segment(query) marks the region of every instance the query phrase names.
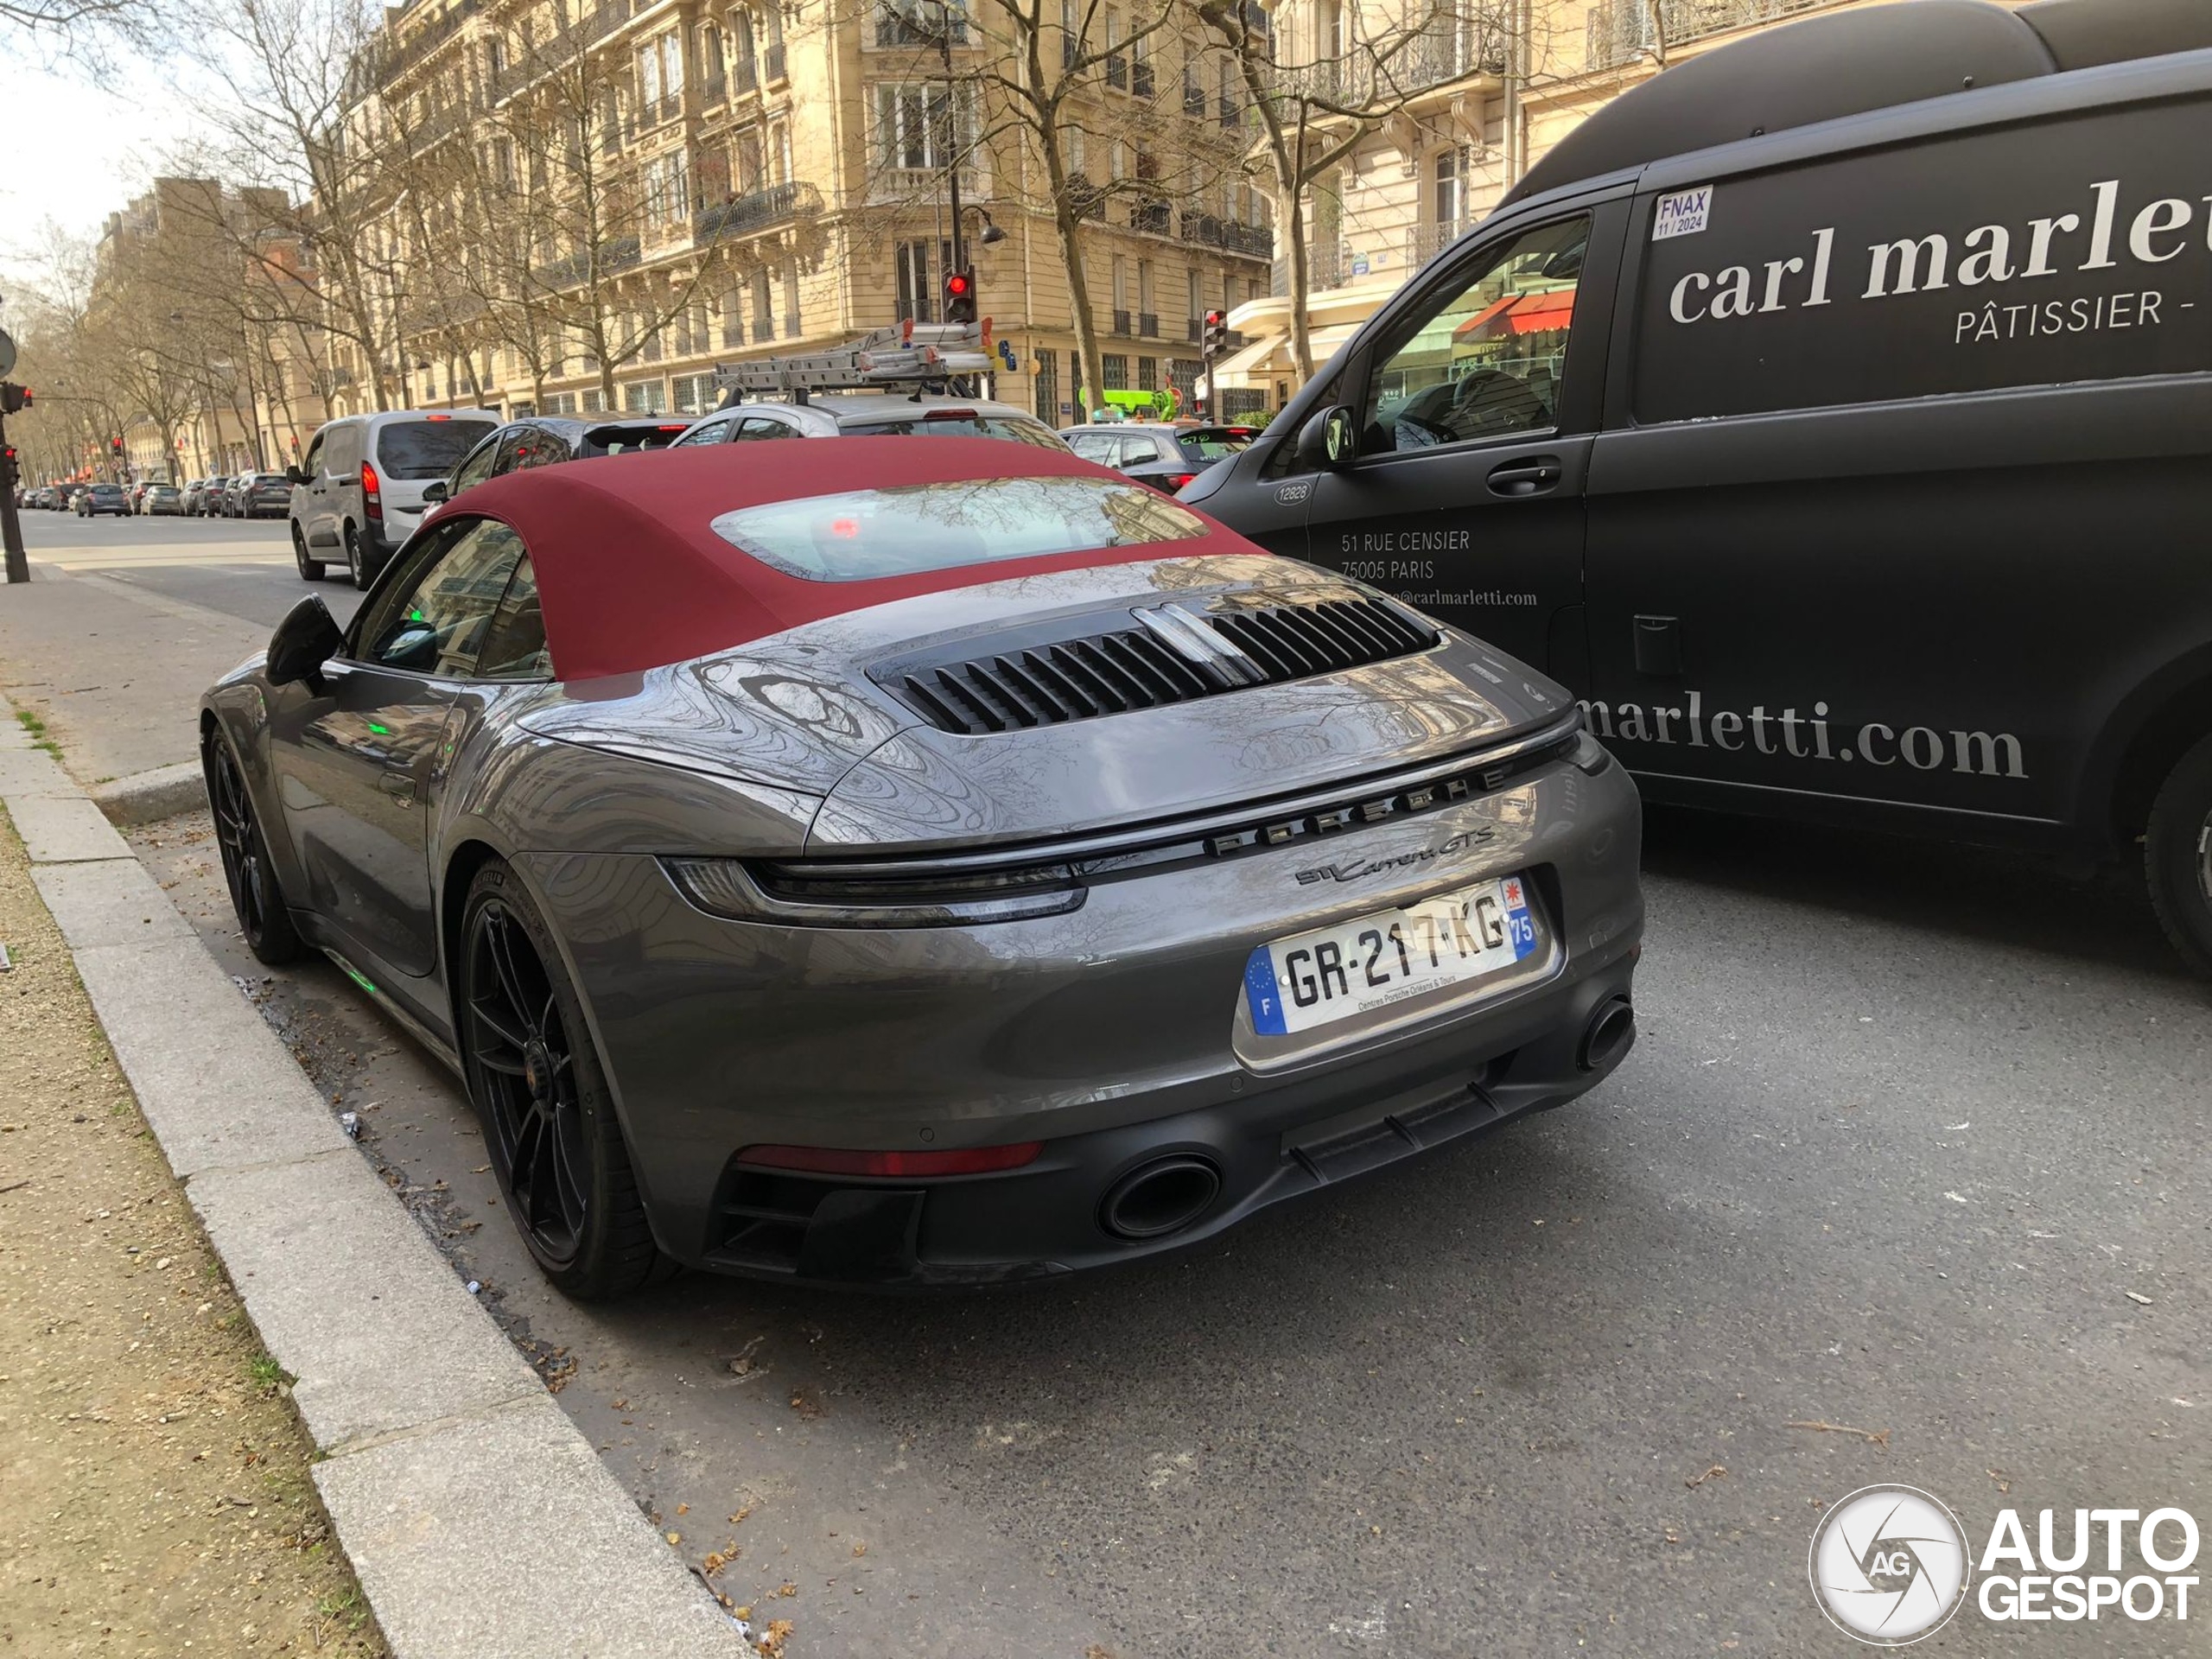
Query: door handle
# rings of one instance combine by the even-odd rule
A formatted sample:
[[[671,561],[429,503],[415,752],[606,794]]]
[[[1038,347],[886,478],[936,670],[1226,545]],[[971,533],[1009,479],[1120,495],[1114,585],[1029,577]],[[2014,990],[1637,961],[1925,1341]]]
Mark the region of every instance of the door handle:
[[[380,773],[379,783],[382,791],[401,806],[410,806],[413,804],[416,783],[411,772],[387,770]]]
[[[1564,473],[1557,456],[1544,455],[1503,463],[1488,473],[1487,483],[1493,494],[1508,497],[1523,497],[1545,493],[1560,484]]]
[[[1638,675],[1680,678],[1683,673],[1681,640],[1678,618],[1666,615],[1638,614],[1634,617],[1634,667]]]

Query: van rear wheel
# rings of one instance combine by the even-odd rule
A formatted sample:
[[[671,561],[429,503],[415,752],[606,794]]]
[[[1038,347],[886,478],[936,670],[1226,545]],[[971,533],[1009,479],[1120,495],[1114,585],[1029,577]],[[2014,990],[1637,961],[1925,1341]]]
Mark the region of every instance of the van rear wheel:
[[[2206,737],[2181,757],[2154,799],[2144,840],[2147,882],[2156,912],[2176,948],[2198,974],[2212,978],[2212,736]]]

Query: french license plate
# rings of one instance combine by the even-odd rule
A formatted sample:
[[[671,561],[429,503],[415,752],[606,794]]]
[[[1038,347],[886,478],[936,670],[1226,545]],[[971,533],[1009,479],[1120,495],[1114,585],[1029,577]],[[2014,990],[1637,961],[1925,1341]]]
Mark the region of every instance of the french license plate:
[[[1249,957],[1244,982],[1253,1027],[1261,1035],[1286,1035],[1354,1017],[1446,987],[1482,978],[1535,954],[1540,943],[1522,877],[1515,876],[1482,883],[1402,908],[1378,912],[1258,946]]]

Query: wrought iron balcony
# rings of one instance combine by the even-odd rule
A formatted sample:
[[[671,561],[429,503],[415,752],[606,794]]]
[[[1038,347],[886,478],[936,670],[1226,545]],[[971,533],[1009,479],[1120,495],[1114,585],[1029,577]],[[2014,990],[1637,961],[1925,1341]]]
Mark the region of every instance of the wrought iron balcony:
[[[795,219],[817,215],[823,210],[823,200],[818,188],[810,181],[792,181],[756,190],[699,213],[693,226],[695,239],[703,245],[758,232]]]
[[[1408,232],[1406,256],[1408,270],[1417,270],[1453,244],[1472,226],[1473,219],[1454,219],[1416,226]]]
[[[1186,243],[1217,248],[1224,251],[1259,258],[1270,257],[1274,251],[1273,232],[1268,226],[1242,224],[1209,213],[1194,213],[1185,211],[1180,217],[1180,239]]]
[[[1657,51],[1662,29],[1665,44],[1670,48],[1735,29],[1753,27],[1842,4],[1846,0],[1658,0],[1658,26],[1655,29],[1650,0],[1600,0],[1586,15],[1586,64],[1591,69],[1611,68]]]
[[[1488,20],[1446,19],[1434,29],[1413,37],[1380,59],[1365,51],[1299,67],[1276,68],[1274,83],[1284,94],[1357,105],[1414,93],[1480,73],[1502,75],[1508,67],[1510,38],[1503,28]],[[1640,4],[1642,0],[1613,0],[1613,3]]]
[[[1139,312],[1136,318],[1136,333],[1141,338],[1157,338],[1160,336],[1160,321],[1157,314],[1151,312]]]
[[[1141,200],[1132,203],[1129,214],[1129,225],[1132,229],[1165,236],[1172,233],[1172,211],[1167,202],[1155,200]]]
[[[1127,309],[1116,308],[1112,312],[1111,333],[1118,336],[1128,336],[1131,332],[1132,314]]]

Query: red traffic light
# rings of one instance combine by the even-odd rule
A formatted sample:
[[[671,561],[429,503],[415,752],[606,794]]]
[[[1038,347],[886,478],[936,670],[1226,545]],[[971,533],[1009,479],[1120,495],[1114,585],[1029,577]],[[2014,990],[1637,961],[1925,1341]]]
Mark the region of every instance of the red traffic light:
[[[970,285],[968,278],[963,273],[955,272],[947,276],[945,283],[945,290],[948,296],[957,298],[965,296],[970,292]]]
[[[1207,312],[1205,316],[1205,322],[1210,326],[1217,326],[1224,321],[1224,315],[1219,310]]]

